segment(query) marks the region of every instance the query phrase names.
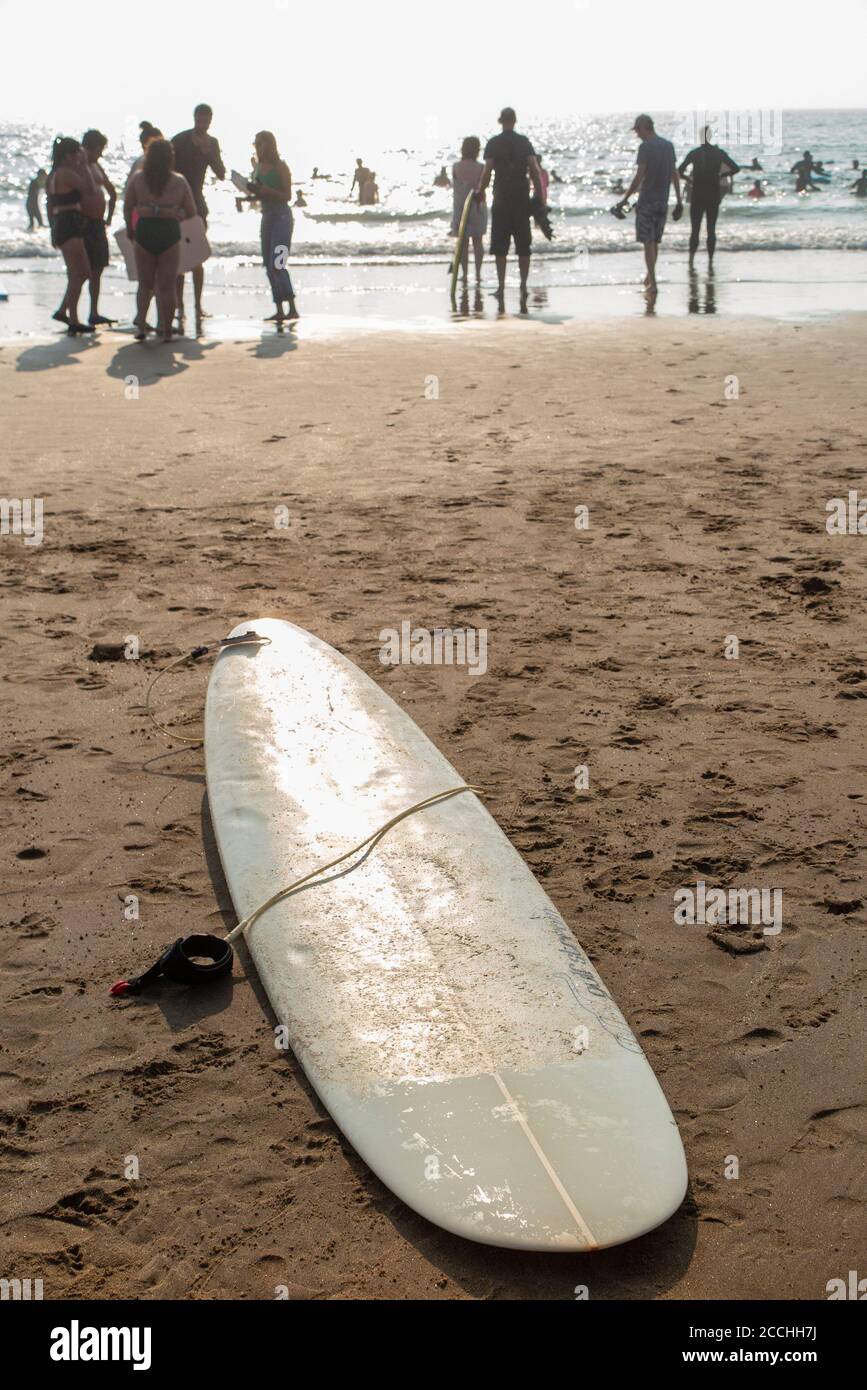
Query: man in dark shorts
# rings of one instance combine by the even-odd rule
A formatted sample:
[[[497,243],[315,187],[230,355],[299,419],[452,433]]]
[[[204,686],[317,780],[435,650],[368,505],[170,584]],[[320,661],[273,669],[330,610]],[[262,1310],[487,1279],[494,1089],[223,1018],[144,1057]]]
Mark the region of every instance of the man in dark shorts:
[[[84,133],[81,144],[86,153],[94,185],[93,190],[81,194],[81,208],[86,221],[83,232],[83,238],[90,266],[89,288],[90,292],[89,325],[110,325],[116,321],[99,314],[99,298],[102,274],[108,265],[110,257],[106,228],[112,219],[117,199],[116,190],[99,161],[108,143],[107,137],[94,128]]]
[[[212,109],[206,104],[200,104],[194,110],[194,128],[175,135],[172,140],[175,157],[175,170],[185,177],[190,186],[198,214],[207,227],[208,208],[203,195],[204,180],[209,168],[221,180],[227,176],[218,141],[208,133],[213,117]],[[204,266],[198,266],[193,271],[196,324],[199,330],[203,316],[202,297],[204,278]],[[184,275],[179,275],[177,283],[178,327],[182,330],[184,318]]]
[[[507,106],[499,115],[502,132],[488,141],[484,153],[485,166],[476,195],[477,200],[481,202],[493,174],[494,177],[490,250],[496,261],[498,280],[497,297],[500,311],[504,311],[506,265],[510,244],[513,239],[519,262],[521,285],[521,312],[527,312],[527,282],[531,256],[530,195],[528,175],[541,206],[545,204],[541,175],[534,149],[529,139],[515,131],[516,112]]]
[[[644,246],[647,272],[644,283],[648,294],[654,295],[658,292],[655,271],[659,248],[667,218],[670,184],[674,183],[676,198],[674,220],[679,220],[683,211],[683,206],[674,148],[671,142],[657,135],[650,115],[642,114],[635,119],[633,130],[641,140],[637,155],[637,169],[627,192],[616,206],[622,207],[635,192],[639,192],[636,208],[636,240]]]
[[[691,232],[689,247],[689,265],[692,269],[699,242],[702,220],[706,217],[707,221],[706,234],[709,265],[712,265],[716,242],[716,223],[722,196],[721,176],[725,174],[734,175],[741,169],[726,151],[710,142],[710,126],[705,126],[703,132],[703,144],[690,152],[681,162],[678,172],[683,177],[687,168],[692,168],[690,206]]]

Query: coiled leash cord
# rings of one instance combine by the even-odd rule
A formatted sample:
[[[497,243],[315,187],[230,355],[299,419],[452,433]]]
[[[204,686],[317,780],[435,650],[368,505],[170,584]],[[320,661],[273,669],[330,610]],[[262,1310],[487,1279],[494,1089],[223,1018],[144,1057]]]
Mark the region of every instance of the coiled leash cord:
[[[274,894],[240,922],[222,938],[205,934],[179,938],[166,949],[155,964],[141,975],[116,982],[109,991],[112,997],[137,994],[161,977],[189,985],[209,983],[230,973],[233,959],[232,941],[242,934],[272,906],[292,896],[330,870],[363,851],[358,861],[343,872],[349,872],[359,867],[382,839],[399,823],[413,814],[466,792],[481,794],[481,789],[467,783],[429,796],[398,813],[352,848],[325,864],[319,866]],[[206,655],[211,649],[201,646],[171,662],[153,677],[146,696],[146,711],[159,729],[169,737],[200,746],[203,742],[178,735],[157,720],[150,707],[151,694],[158,681],[173,668]],[[226,638],[218,644],[217,652],[227,647],[270,643],[270,639],[250,631],[235,638]],[[204,966],[193,957],[207,957],[211,963]]]
[[[172,670],[184,664],[195,662],[213,651],[217,654],[225,649],[248,645],[263,645],[270,644],[271,639],[265,636],[260,636],[251,630],[236,637],[228,637],[220,641],[214,649],[201,645],[173,660],[160,670],[151,681],[145,696],[145,712],[159,730],[169,738],[196,746],[203,746],[203,739],[191,739],[176,732],[158,720],[152,709],[151,702],[154,689],[160,680]]]

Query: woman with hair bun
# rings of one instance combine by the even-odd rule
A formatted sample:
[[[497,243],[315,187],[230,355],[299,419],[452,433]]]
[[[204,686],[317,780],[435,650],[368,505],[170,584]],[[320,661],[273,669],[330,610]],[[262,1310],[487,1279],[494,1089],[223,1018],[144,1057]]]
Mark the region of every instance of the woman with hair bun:
[[[136,336],[138,341],[144,340],[147,330],[147,313],[155,290],[157,296],[162,339],[166,343],[172,340],[172,328],[176,306],[176,284],[180,254],[181,221],[196,215],[196,206],[187,179],[174,171],[174,151],[170,141],[154,137],[148,145],[142,169],[132,175],[128,183],[124,203],[124,215],[129,237],[134,243],[139,282],[137,301]]]
[[[63,254],[67,275],[67,289],[60,306],[52,318],[67,325],[69,335],[93,332],[93,327],[78,321],[78,303],[81,290],[90,277],[90,265],[84,240],[86,220],[81,205],[82,195],[95,192],[96,187],[85,152],[77,139],[59,136],[53,143],[51,170],[47,182],[47,207],[52,243]]]
[[[139,139],[142,149],[142,154],[138,156],[131,166],[127,181],[136,173],[142,169],[147,149],[154,139],[160,139],[164,138],[162,131],[157,127],[153,126],[149,121],[145,120],[139,123]]]

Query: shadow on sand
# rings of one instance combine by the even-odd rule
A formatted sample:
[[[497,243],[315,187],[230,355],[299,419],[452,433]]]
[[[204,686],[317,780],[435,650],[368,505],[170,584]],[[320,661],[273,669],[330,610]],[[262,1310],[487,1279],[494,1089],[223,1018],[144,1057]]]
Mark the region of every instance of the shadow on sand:
[[[167,345],[150,339],[142,343],[134,341],[118,349],[106,370],[108,376],[140,387],[154,385],[166,378],[176,377],[188,370],[191,364],[201,362],[220,344],[214,340],[203,342],[197,339],[177,338]]]
[[[277,358],[297,349],[299,345],[297,337],[292,330],[295,326],[294,322],[290,325],[278,326],[274,332],[263,334],[251,350],[250,355],[262,359]]]
[[[52,370],[60,367],[80,365],[83,355],[95,348],[98,342],[96,335],[70,336],[64,334],[55,340],[37,344],[22,351],[17,358],[15,368],[16,372],[32,372]]]
[[[118,349],[107,369],[108,376],[138,387],[152,386],[167,378],[175,378],[187,371],[190,366],[202,362],[228,340],[210,339],[176,338],[169,345],[152,340],[128,343]],[[260,359],[279,358],[299,346],[295,335],[287,330],[280,329],[262,335],[249,354]]]

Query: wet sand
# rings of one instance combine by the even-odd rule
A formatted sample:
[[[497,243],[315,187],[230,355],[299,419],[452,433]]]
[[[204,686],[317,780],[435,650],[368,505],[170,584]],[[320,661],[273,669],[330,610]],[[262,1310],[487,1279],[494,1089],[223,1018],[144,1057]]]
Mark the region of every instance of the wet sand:
[[[685,250],[664,241],[659,264],[660,294],[655,305],[656,317],[681,319],[692,316],[755,317],[802,323],[849,311],[867,312],[867,268],[863,254],[854,250],[812,250],[718,252],[714,272],[709,274],[704,251],[697,257],[694,275],[689,273]],[[298,333],[301,340],[353,336],[360,332],[440,332],[450,319],[448,292],[450,260],[445,256],[439,261],[399,263],[386,256],[370,262],[293,258],[291,269],[304,319]],[[636,319],[646,311],[640,291],[645,269],[639,246],[628,250],[583,256],[541,253],[533,257],[529,316],[548,325],[580,320],[584,329],[600,319]],[[258,259],[215,256],[207,265],[205,304],[212,316],[204,324],[205,339],[254,341],[262,334],[262,319],[274,311],[265,277]],[[0,260],[0,280],[9,292],[8,302],[0,303],[0,343],[52,338],[56,327],[50,319],[65,291],[64,262],[55,257]],[[117,261],[103,275],[100,307],[131,338],[136,290]],[[492,321],[497,315],[494,260],[485,258],[481,293],[477,294],[472,276],[467,293],[458,295],[455,320]],[[518,307],[516,266],[510,261],[508,313],[514,317]],[[86,315],[90,304],[85,290],[80,311]]]
[[[295,342],[293,335],[139,348],[124,339],[0,348],[7,496],[44,498],[44,541],[0,537],[4,607],[2,831],[7,868],[0,921],[3,1050],[0,1083],[0,1274],[44,1279],[45,1297],[273,1298],[279,1284],[295,1298],[568,1298],[585,1282],[592,1298],[824,1298],[826,1283],[863,1264],[865,877],[865,536],[828,536],[825,502],[864,485],[866,344],[862,317],[805,325],[705,318],[589,324],[481,324],[458,331]],[[414,1216],[369,1173],[319,1105],[293,1060],[275,1051],[268,1003],[243,952],[230,985],[194,997],[171,985],[136,1000],[109,1002],[110,983],[147,966],[174,937],[234,921],[209,825],[200,750],[167,743],[143,715],[144,690],[161,663],[266,612],[291,618],[341,649],[387,688],[473,784],[572,926],[646,1049],[682,1130],[691,1179],[687,1201],[671,1222],[637,1242],[592,1257],[521,1255],[461,1242]],[[482,625],[488,632],[488,672],[380,665],[378,633],[407,619],[421,627]],[[696,882],[783,889],[783,931],[675,925],[673,893]],[[160,684],[160,714],[195,738],[208,662]],[[577,765],[589,766],[589,793],[574,790]],[[123,916],[129,894],[140,899],[139,921]],[[578,505],[589,506],[589,530],[575,530]]]

